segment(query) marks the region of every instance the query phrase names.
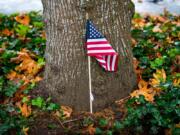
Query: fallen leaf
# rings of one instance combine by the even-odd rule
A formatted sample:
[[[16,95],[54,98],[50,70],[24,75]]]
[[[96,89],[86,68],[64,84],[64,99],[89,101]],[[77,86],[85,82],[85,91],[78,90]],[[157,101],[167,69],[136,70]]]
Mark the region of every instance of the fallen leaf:
[[[96,130],[96,129],[93,124],[92,124],[88,126],[87,130],[89,134],[90,135],[94,135]]]
[[[176,86],[180,86],[180,78],[177,78],[173,80],[173,85]]]
[[[63,111],[63,114],[65,118],[69,118],[71,115],[73,110],[71,110],[73,109],[67,106],[61,106],[61,110]]]
[[[28,135],[29,127],[23,127],[22,132],[23,130],[24,135]]]
[[[16,104],[19,108],[21,110],[22,116],[27,117],[31,115],[31,106],[29,106],[25,103],[21,104],[22,103],[18,102]]]
[[[138,88],[141,89],[147,89],[148,83],[146,81],[142,80],[140,80],[138,84]]]
[[[145,20],[143,19],[145,18],[135,18],[137,19],[133,19],[132,22],[135,28],[136,26],[137,28],[140,27],[141,28],[145,26],[146,24]]]
[[[154,87],[157,87],[161,82],[165,82],[166,80],[166,74],[164,70],[164,69],[160,70],[156,70],[156,74],[155,72],[153,75],[154,78],[150,79],[150,83],[149,84]]]
[[[23,15],[16,16],[15,19],[16,21],[20,23],[25,25],[29,25],[30,21],[30,17],[27,15],[23,14]]]
[[[10,29],[5,28],[2,32],[3,35],[7,36],[11,36],[13,33],[13,31],[8,30]]]
[[[162,32],[162,31],[158,25],[154,27],[152,31],[155,32],[163,33]]]

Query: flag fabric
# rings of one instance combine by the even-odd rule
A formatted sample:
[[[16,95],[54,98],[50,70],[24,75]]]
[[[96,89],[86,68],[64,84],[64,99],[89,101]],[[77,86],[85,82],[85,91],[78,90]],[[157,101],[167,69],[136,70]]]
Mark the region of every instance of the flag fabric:
[[[118,59],[118,55],[107,40],[96,28],[93,23],[89,20],[87,21],[86,30],[86,40],[87,55],[90,56],[95,57],[98,62],[102,68],[103,68],[107,71],[117,71]]]

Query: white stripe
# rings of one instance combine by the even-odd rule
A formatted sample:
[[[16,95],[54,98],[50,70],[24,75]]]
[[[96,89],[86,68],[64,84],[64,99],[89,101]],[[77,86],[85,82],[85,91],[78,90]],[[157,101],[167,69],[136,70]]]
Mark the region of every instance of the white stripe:
[[[87,42],[92,42],[103,41],[107,41],[107,39],[105,38],[101,38],[97,39],[87,39]]]
[[[99,59],[97,59],[98,61],[102,63],[106,63],[105,60]]]
[[[88,54],[95,53],[108,53],[112,52],[115,53],[115,51],[111,49],[112,50],[88,50]]]
[[[116,70],[114,69],[115,67],[117,55],[115,55],[113,56],[112,65],[112,71]]]
[[[109,44],[95,44],[91,45],[87,45],[87,48],[92,48],[105,47],[111,47],[111,45]]]
[[[106,69],[106,66],[105,65],[101,65],[102,67]]]
[[[107,68],[109,72],[110,70],[110,61],[111,55],[108,55],[107,58]]]

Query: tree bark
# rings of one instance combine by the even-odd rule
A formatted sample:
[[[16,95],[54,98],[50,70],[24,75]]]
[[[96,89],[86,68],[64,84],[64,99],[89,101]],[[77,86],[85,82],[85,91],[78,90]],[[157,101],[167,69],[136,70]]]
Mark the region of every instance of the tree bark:
[[[43,83],[44,88],[55,100],[61,104],[70,106],[76,110],[81,111],[89,111],[88,65],[86,51],[84,47],[85,32],[86,14],[88,12],[90,18],[101,32],[105,35],[112,45],[115,50],[119,53],[119,60],[118,71],[114,73],[105,71],[100,67],[95,59],[92,59],[91,67],[92,71],[92,86],[94,98],[93,107],[95,111],[97,111],[109,105],[116,100],[127,96],[136,84],[136,78],[133,69],[133,58],[130,43],[130,37],[131,19],[134,12],[134,6],[130,0],[90,0],[87,4],[85,0],[82,6],[82,0],[42,0],[44,11],[44,18],[46,22],[47,48],[46,46],[46,64]]]

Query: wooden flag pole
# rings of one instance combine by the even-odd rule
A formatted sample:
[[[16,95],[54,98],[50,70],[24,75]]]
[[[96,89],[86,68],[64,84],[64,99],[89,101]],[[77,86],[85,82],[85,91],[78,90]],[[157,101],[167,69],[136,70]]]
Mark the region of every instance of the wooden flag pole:
[[[89,96],[90,102],[90,113],[93,113],[93,102],[94,98],[93,100],[92,89],[92,85],[91,72],[91,58],[92,57],[88,56],[88,68],[89,82],[89,94],[90,98]],[[89,18],[88,12],[86,12],[86,20],[90,19]]]
[[[93,108],[92,103],[93,105],[92,101],[93,102],[92,87],[91,74],[91,58],[92,57],[88,56],[88,64],[89,78],[89,88],[90,102],[90,113],[93,113]]]

